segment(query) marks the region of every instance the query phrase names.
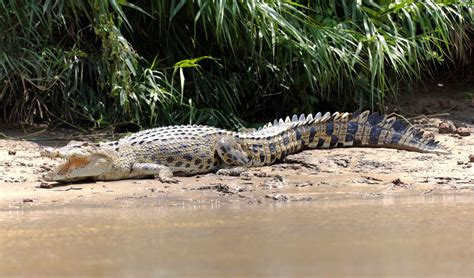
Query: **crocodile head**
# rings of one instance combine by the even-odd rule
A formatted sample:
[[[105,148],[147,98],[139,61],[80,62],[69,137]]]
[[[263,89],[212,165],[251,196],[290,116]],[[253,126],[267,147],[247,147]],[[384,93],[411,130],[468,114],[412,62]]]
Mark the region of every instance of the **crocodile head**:
[[[46,148],[41,151],[41,157],[60,158],[65,160],[65,162],[61,164],[54,170],[44,175],[44,179],[48,181],[57,181],[62,182],[75,181],[90,178],[96,178],[100,176],[111,172],[113,161],[111,156],[104,152],[102,148],[97,144],[82,142],[71,141],[68,145],[60,148]]]

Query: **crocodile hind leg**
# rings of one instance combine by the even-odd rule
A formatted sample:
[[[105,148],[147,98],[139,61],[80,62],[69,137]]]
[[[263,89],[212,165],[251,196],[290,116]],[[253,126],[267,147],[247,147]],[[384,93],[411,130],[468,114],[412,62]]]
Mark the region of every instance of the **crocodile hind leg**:
[[[173,174],[170,168],[163,165],[156,164],[152,163],[136,163],[132,165],[131,173],[135,176],[157,176],[160,181],[166,183],[175,183],[179,182],[179,181],[173,178]]]
[[[235,167],[217,170],[217,174],[222,175],[238,176],[247,169],[244,167],[247,166],[249,161],[249,158],[246,152],[243,151],[239,143],[232,137],[226,137],[219,140],[217,144],[217,152],[219,156],[224,163],[229,166],[238,166],[240,167]]]

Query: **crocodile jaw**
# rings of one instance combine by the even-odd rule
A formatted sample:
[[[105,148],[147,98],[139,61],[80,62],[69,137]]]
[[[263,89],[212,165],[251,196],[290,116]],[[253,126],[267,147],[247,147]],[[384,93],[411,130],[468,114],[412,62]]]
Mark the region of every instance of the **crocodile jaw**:
[[[65,162],[60,165],[54,170],[50,172],[42,177],[47,181],[56,181],[61,182],[82,180],[88,178],[96,178],[109,172],[111,163],[106,159],[102,156],[98,155],[94,155],[90,157],[77,157],[73,156],[68,158],[67,157]]]
[[[58,148],[45,147],[41,150],[40,155],[44,157],[48,157],[53,159],[58,158],[65,160],[65,162],[59,165],[57,168],[42,177],[47,181],[53,181],[64,182],[75,181],[89,178],[98,179],[102,175],[106,175],[112,173],[113,158],[100,150],[97,144],[92,144],[85,142],[80,142],[72,141],[64,147]]]

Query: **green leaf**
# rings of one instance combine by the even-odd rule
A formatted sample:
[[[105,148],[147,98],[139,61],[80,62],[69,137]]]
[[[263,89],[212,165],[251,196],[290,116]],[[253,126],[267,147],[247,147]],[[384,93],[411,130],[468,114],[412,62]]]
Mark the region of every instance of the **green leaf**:
[[[116,0],[109,0],[109,2],[111,5],[113,9],[122,19],[126,24],[128,28],[132,29],[132,27],[127,18],[125,14],[119,4]]]
[[[185,78],[182,66],[181,68],[179,68],[180,81],[181,95],[181,104],[183,104],[184,92]]]
[[[169,20],[171,21],[181,9],[186,3],[189,0],[181,0],[176,6],[176,0],[172,0],[171,3],[170,8],[170,12],[169,16],[170,16]]]
[[[205,59],[211,59],[216,60],[216,59],[210,56],[203,56],[196,58],[192,59],[188,59],[182,60],[174,64],[174,67],[177,68],[188,68],[199,67],[199,62]]]

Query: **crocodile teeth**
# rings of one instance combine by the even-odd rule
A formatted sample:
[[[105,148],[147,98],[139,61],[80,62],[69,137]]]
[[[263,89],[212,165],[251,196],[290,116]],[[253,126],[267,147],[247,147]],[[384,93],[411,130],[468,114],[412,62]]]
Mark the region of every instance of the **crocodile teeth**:
[[[287,116],[285,120],[285,123],[291,123],[291,120],[289,116]]]
[[[279,120],[279,124],[284,124],[285,123],[283,119],[281,117]]]
[[[276,118],[273,123],[273,126],[277,126],[278,125],[278,121]]]
[[[298,117],[295,113],[292,117],[291,121],[294,122],[298,122]]]
[[[301,114],[298,120],[298,121],[302,122],[305,121],[305,115],[303,114]]]

